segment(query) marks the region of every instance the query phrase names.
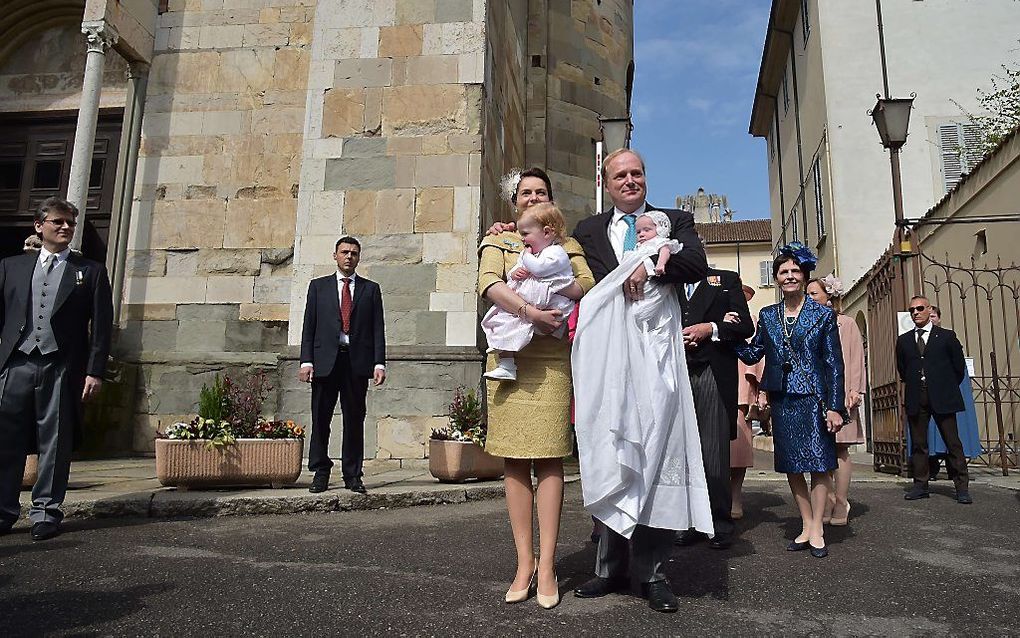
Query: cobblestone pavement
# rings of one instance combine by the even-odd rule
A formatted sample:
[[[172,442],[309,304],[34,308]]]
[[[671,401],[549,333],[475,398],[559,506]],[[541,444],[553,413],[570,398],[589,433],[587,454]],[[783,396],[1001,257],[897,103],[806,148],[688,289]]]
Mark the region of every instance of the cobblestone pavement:
[[[951,485],[936,482],[931,500],[904,502],[901,482],[874,482],[855,485],[850,527],[829,530],[830,557],[822,560],[784,550],[799,528],[789,491],[780,481],[751,481],[740,540],[729,552],[700,547],[677,548],[668,570],[681,612],[667,616],[652,612],[636,597],[618,594],[594,601],[574,599],[568,592],[589,577],[594,555],[578,484],[568,486],[558,558],[563,604],[551,611],[542,610],[533,600],[510,607],[501,598],[512,576],[514,554],[501,499],[406,509],[159,521],[151,519],[71,520],[59,538],[33,545],[23,527],[0,539],[0,635],[484,635],[887,636],[1020,635],[1020,491],[974,485],[975,505],[961,506],[951,499]]]

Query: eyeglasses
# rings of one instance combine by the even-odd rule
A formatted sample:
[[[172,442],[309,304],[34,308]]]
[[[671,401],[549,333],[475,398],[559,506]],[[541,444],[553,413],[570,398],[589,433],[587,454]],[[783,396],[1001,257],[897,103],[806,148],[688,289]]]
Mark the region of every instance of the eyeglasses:
[[[927,307],[928,306],[921,305],[920,306],[916,306],[910,307],[908,309],[910,313],[920,312],[926,309]]]
[[[65,225],[70,228],[75,228],[77,224],[76,220],[59,219],[59,220],[50,219],[46,219],[42,222],[47,222],[58,228],[65,226]]]

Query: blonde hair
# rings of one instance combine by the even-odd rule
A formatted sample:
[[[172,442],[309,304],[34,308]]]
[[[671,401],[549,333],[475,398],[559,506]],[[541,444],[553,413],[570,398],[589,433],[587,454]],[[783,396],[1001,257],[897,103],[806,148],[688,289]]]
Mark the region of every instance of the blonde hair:
[[[621,148],[609,153],[604,159],[601,168],[601,173],[603,180],[607,180],[607,172],[609,164],[618,157],[624,154],[632,154],[640,161],[642,170],[645,171],[645,163],[643,157],[636,151],[629,148]]]
[[[533,205],[521,213],[518,222],[522,221],[526,218],[530,218],[544,228],[547,227],[551,228],[557,241],[561,242],[565,239],[566,233],[566,221],[561,211],[552,203],[544,202]]]

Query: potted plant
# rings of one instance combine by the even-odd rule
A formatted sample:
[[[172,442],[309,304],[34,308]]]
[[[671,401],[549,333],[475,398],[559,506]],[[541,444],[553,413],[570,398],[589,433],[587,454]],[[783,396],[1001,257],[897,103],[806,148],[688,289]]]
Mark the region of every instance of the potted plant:
[[[271,388],[263,371],[242,376],[237,383],[227,376],[222,381],[217,374],[212,387],[203,386],[200,394],[199,415],[189,423],[180,422],[170,425],[155,442],[157,477],[162,485],[187,488],[232,485],[271,485],[275,487],[294,483],[301,473],[304,429],[292,421],[267,419],[260,413]]]
[[[459,482],[468,479],[495,479],[503,475],[504,461],[485,452],[483,448],[485,442],[486,430],[481,403],[475,391],[458,388],[450,405],[449,426],[432,430],[429,445],[429,472],[441,482]]]

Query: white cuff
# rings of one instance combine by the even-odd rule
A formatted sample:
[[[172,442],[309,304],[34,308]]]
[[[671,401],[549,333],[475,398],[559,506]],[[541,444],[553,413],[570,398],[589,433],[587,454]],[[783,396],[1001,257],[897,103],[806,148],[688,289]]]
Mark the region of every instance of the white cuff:
[[[309,362],[302,362],[300,365],[301,368],[312,368],[313,364]]]
[[[656,276],[655,269],[655,261],[654,263],[650,256],[643,261],[646,271],[649,276]]]
[[[712,329],[712,333],[711,340],[715,342],[720,341],[719,332],[718,326],[716,322],[711,322]]]

